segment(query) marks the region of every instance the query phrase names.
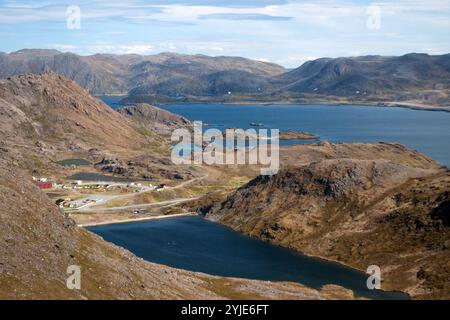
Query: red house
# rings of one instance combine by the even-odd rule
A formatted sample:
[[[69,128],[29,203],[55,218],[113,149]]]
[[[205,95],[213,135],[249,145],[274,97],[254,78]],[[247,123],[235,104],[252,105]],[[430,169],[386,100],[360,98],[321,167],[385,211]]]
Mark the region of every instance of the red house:
[[[53,187],[53,183],[51,182],[36,182],[36,186],[37,184],[38,188],[43,189],[51,189]]]

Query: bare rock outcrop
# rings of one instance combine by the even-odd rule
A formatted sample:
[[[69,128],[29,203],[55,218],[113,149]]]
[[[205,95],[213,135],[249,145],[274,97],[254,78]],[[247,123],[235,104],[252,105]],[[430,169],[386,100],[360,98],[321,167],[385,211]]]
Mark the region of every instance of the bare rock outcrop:
[[[131,118],[143,127],[156,134],[166,136],[171,134],[175,129],[190,128],[191,122],[185,118],[162,109],[148,104],[138,104],[136,105],[126,106],[116,109],[121,114]]]

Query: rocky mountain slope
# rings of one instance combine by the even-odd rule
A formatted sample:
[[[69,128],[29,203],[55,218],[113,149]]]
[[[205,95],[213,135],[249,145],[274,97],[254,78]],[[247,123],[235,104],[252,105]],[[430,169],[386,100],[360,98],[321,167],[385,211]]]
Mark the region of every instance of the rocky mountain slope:
[[[241,232],[313,255],[335,260],[363,270],[370,265],[381,266],[383,281],[382,288],[388,290],[400,290],[408,292],[413,298],[450,298],[450,278],[450,227],[449,223],[450,185],[450,172],[440,167],[422,155],[394,145],[372,145],[366,144],[342,145],[318,144],[314,146],[301,146],[303,151],[297,160],[292,158],[284,159],[285,165],[277,175],[257,177],[232,194],[220,204],[209,209],[207,216]]]
[[[375,102],[392,101],[421,101],[425,104],[436,105],[449,105],[450,78],[450,54],[437,56],[432,56],[425,54],[407,54],[399,57],[367,56],[350,58],[341,58],[333,59],[325,58],[307,62],[300,67],[277,77],[280,82],[277,84],[279,92],[295,94],[304,94],[316,96],[335,96]]]
[[[188,171],[171,167],[169,156],[168,139],[159,133],[167,134],[168,130],[178,125],[185,125],[186,120],[176,115],[148,106],[127,107],[127,114],[139,111],[144,118],[129,117],[114,111],[100,100],[93,97],[74,82],[52,72],[37,75],[32,74],[16,76],[0,81],[0,115],[1,119],[0,130],[2,152],[16,159],[20,166],[39,172],[50,168],[56,160],[66,157],[77,157],[86,158],[92,162],[98,164],[98,168],[106,172],[145,178],[161,175],[184,176],[189,175]]]
[[[254,75],[250,77],[244,74],[234,73],[225,80],[214,75],[208,79],[208,88],[203,87],[203,82],[196,83],[196,87],[186,88],[187,83],[180,82],[162,83],[164,90],[159,90],[156,84],[148,85],[144,84],[129,91],[130,96],[124,101],[131,102],[159,101],[168,102],[172,101],[187,102],[208,102],[213,101],[231,103],[242,102],[323,103],[356,103],[390,105],[404,105],[419,108],[438,108],[442,110],[449,110],[450,104],[450,55],[432,56],[424,54],[409,54],[398,57],[368,56],[335,59],[323,58],[307,62],[298,68],[278,75]]]
[[[81,56],[71,53],[63,53],[55,50],[25,49],[10,54],[0,53],[0,78],[6,78],[13,75],[53,71],[75,81],[91,93],[96,94],[126,93],[132,89],[139,93],[173,96],[179,94],[193,94],[204,95],[213,94],[218,91],[228,92],[230,90],[226,84],[232,84],[234,89],[242,87],[241,91],[247,91],[251,87],[255,87],[253,77],[258,78],[261,83],[265,83],[264,77],[280,74],[286,71],[283,67],[273,64],[237,57],[210,57],[202,55],[184,55],[172,53],[163,53],[151,56],[98,54],[90,56]],[[236,82],[236,78],[242,81]]]
[[[0,101],[2,120],[1,133],[5,142],[12,141],[18,144],[49,143],[56,148],[63,142],[74,148],[82,148],[87,149],[94,146],[98,147],[107,145],[112,148],[139,148],[147,142],[146,137],[136,131],[131,121],[115,112],[111,112],[110,108],[70,80],[51,72],[40,75],[31,74],[13,77],[7,80],[0,81]]]
[[[279,102],[306,103],[357,103],[395,105],[406,105],[420,108],[433,107],[445,108],[450,106],[450,54],[442,55],[432,55],[411,53],[401,56],[368,56],[341,58],[323,58],[307,62],[296,69],[289,71],[278,65],[237,57],[210,57],[202,55],[184,55],[172,53],[163,53],[151,56],[98,54],[90,56],[81,56],[71,53],[62,53],[56,50],[26,49],[8,54],[0,52],[0,79],[14,75],[28,73],[39,73],[51,70],[73,80],[93,94],[103,94],[128,93],[129,97],[123,101],[134,103],[183,102]]]
[[[116,109],[121,114],[132,119],[136,123],[156,134],[167,136],[171,134],[175,129],[186,128],[192,128],[190,121],[183,117],[169,112],[163,109],[146,104],[137,104],[135,105],[127,106]]]

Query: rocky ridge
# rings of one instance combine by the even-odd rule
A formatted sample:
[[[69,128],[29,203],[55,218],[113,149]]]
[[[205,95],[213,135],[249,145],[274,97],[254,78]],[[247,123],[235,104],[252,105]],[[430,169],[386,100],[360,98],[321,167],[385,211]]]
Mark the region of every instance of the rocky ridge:
[[[302,150],[309,148],[309,155],[301,154],[305,164],[286,160],[287,164],[274,176],[259,176],[230,195],[220,204],[210,207],[205,211],[208,218],[226,225],[236,230],[273,243],[295,249],[305,253],[338,261],[365,271],[368,266],[373,264],[381,266],[384,281],[382,287],[387,290],[400,290],[408,292],[413,298],[450,298],[449,275],[450,251],[448,247],[450,232],[448,222],[450,194],[450,172],[417,153],[393,145],[379,144],[334,145],[321,143],[311,146],[302,146]],[[385,149],[383,160],[378,157],[379,148]]]

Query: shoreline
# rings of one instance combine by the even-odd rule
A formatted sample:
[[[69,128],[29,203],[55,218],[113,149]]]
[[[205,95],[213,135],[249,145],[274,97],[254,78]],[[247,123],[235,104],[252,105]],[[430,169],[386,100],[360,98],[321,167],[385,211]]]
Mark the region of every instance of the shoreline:
[[[285,100],[277,101],[241,101],[236,101],[231,102],[217,101],[200,101],[180,102],[176,101],[168,103],[167,102],[159,103],[152,103],[156,106],[173,105],[205,105],[220,104],[232,106],[235,105],[255,105],[260,106],[283,105],[289,106],[290,105],[318,105],[322,106],[326,105],[333,106],[349,106],[372,107],[400,108],[423,111],[450,112],[450,107],[443,106],[421,105],[409,103],[393,102],[357,102],[359,101],[351,102],[342,102],[328,101],[330,102],[322,101],[319,102],[315,101],[305,102],[283,101]],[[131,105],[141,103],[147,103],[145,102],[128,102],[127,104]]]
[[[99,226],[128,223],[136,222],[140,222],[154,220],[158,220],[172,218],[190,216],[197,216],[197,214],[195,213],[180,213],[182,214],[161,215],[155,216],[151,216],[139,218],[133,218],[114,220],[105,221],[88,223],[81,224],[77,224],[77,226],[81,228]]]

